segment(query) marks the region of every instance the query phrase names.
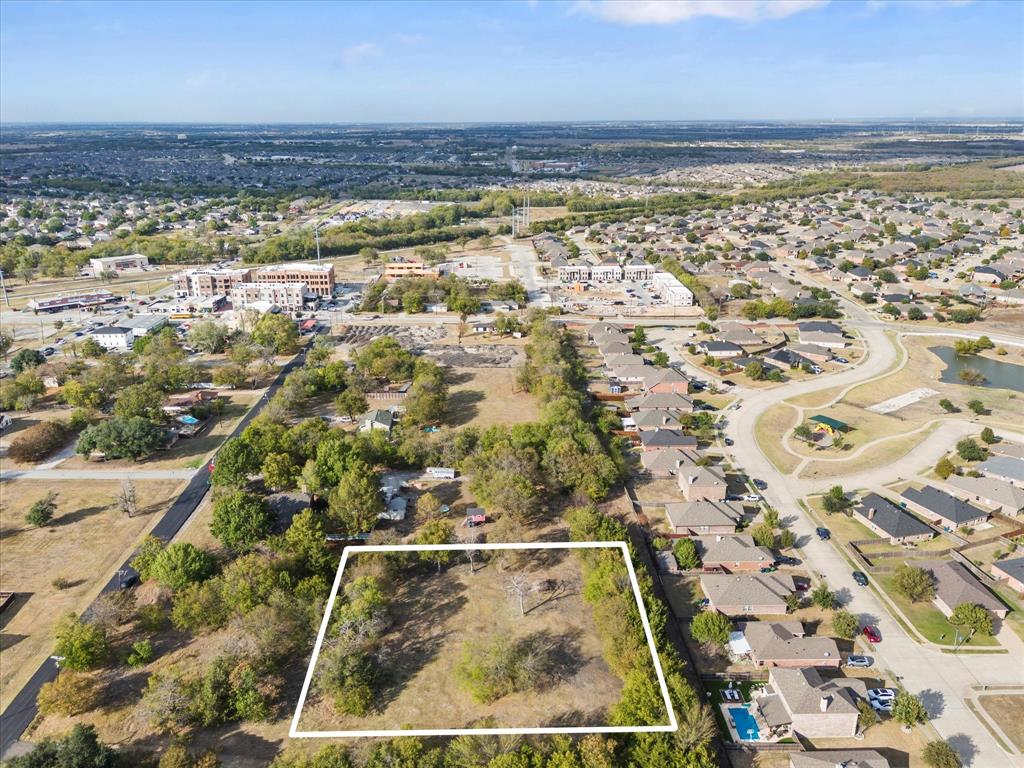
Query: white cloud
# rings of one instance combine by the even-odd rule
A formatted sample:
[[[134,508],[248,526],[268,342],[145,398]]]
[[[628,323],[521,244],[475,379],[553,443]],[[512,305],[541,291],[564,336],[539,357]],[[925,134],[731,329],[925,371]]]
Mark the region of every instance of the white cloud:
[[[343,52],[343,57],[346,63],[351,65],[357,63],[362,60],[379,52],[378,46],[372,42],[363,42],[348,47]]]
[[[750,22],[768,19],[778,19],[825,5],[829,0],[581,0],[573,6],[574,11],[588,13],[608,21],[630,25],[649,24],[671,24],[702,16],[708,16]]]

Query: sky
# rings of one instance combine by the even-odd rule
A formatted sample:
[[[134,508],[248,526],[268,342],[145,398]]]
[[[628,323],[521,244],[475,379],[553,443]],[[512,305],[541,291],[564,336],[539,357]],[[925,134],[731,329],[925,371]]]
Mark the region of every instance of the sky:
[[[825,0],[600,0],[473,2],[90,2],[4,2],[0,2],[0,122],[497,122],[627,120],[813,120],[1024,117],[1024,2]]]

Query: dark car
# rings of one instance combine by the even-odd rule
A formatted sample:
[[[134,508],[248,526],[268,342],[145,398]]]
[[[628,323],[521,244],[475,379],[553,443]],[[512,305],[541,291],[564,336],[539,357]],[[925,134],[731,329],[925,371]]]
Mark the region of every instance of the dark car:
[[[731,438],[727,437],[725,438],[724,439],[724,444],[727,446],[733,446],[734,442]]]
[[[882,639],[880,632],[876,626],[872,625],[866,625],[862,631],[863,636],[872,643],[880,643]]]
[[[752,480],[755,487],[761,490],[767,489],[767,483],[764,481],[756,478]]]
[[[724,385],[733,387],[737,385],[734,381],[726,379],[722,382]]]
[[[817,527],[816,532],[817,536],[823,541],[829,540],[831,537],[830,531],[826,528],[822,527]]]
[[[800,564],[800,561],[796,557],[786,556],[780,555],[775,562],[776,565],[782,565],[795,566]]]
[[[854,580],[859,586],[866,587],[868,584],[868,579],[865,573],[859,571],[855,571],[851,574]]]

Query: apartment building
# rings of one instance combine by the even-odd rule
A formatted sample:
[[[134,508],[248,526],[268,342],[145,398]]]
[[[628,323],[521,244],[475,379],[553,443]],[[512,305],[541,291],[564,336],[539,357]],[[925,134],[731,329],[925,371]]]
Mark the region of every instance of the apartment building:
[[[654,272],[653,279],[654,288],[658,291],[665,303],[674,306],[692,306],[694,302],[694,295],[691,290],[684,285],[670,272]]]
[[[321,297],[330,297],[333,293],[335,282],[334,266],[330,264],[290,263],[261,268],[253,274],[252,281],[259,284],[304,284],[309,291]]]
[[[308,289],[307,285],[301,282],[281,283],[259,282],[247,282],[236,285],[230,292],[231,302],[234,309],[266,309],[275,306],[287,312],[302,310]]]
[[[233,269],[210,268],[186,270],[175,277],[176,293],[179,297],[211,298],[215,296],[224,296],[229,295],[234,287],[242,283],[252,282],[252,276],[253,270],[249,268]]]

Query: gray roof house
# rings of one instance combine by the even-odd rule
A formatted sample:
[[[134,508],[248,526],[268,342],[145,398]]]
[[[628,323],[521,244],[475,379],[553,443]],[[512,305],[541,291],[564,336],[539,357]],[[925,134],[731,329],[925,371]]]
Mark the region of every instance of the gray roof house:
[[[797,589],[792,575],[776,572],[767,574],[756,573],[740,574],[703,574],[700,579],[701,588],[713,608],[724,614],[732,616],[751,615],[784,615],[787,611],[786,599]]]
[[[697,440],[692,436],[686,435],[678,429],[656,429],[652,430],[646,430],[640,433],[641,444],[644,450],[651,450],[665,448],[697,448]]]
[[[655,477],[669,477],[674,476],[680,467],[695,466],[697,461],[701,456],[696,450],[683,448],[668,448],[659,450],[643,451],[640,455],[641,463],[646,471]]]
[[[1007,607],[982,585],[962,563],[949,560],[935,560],[915,563],[920,567],[930,571],[935,581],[935,604],[947,617],[960,603],[974,603],[985,608],[998,618],[1005,618],[1008,611]]]
[[[793,752],[790,756],[789,768],[835,768],[839,765],[843,768],[890,768],[890,761],[880,753],[871,749],[836,749],[834,750],[818,750],[803,752]]]
[[[625,401],[627,407],[632,411],[657,410],[665,410],[688,413],[693,411],[693,401],[685,395],[671,392],[659,393],[652,393],[630,398]]]
[[[853,514],[858,517],[860,522],[879,535],[888,539],[892,545],[929,540],[936,532],[929,526],[910,513],[877,494],[869,493],[853,508]]]
[[[810,737],[835,738],[852,738],[857,732],[858,700],[867,697],[867,685],[863,680],[856,678],[823,679],[818,671],[812,668],[794,669],[776,667],[769,671],[769,692],[755,699],[755,705],[765,723],[777,734],[791,733]]]
[[[746,534],[732,535],[717,534],[694,536],[696,547],[704,568],[719,568],[728,573],[743,571],[756,571],[773,564],[776,558],[770,549],[756,545],[752,536]]]
[[[961,493],[967,495],[969,499],[986,505],[1003,514],[1010,515],[1016,515],[1024,511],[1024,487],[1015,486],[1005,481],[988,477],[982,477],[978,478],[952,475],[945,482]]]
[[[842,662],[840,652],[835,640],[828,637],[807,637],[802,623],[798,621],[780,622],[748,622],[738,626],[750,648],[750,659],[756,666],[797,668],[808,667],[824,667],[839,668]]]
[[[633,414],[631,418],[633,422],[639,430],[670,429],[677,429],[681,427],[679,420],[670,412],[666,410],[644,410]]]
[[[734,533],[737,525],[743,518],[743,506],[736,502],[704,500],[691,502],[672,502],[665,505],[666,516],[673,533],[678,535],[727,534]]]
[[[1024,484],[1024,460],[1009,456],[995,456],[983,462],[976,467],[978,471],[987,476],[999,479],[1015,484]]]
[[[989,518],[989,513],[965,501],[932,486],[928,485],[919,490],[912,488],[906,489],[902,494],[912,508],[941,525],[953,529],[981,524]]]
[[[1020,594],[1024,594],[1024,557],[998,561],[992,564],[991,568],[991,572],[994,577],[1000,580],[1006,581],[1010,588]]]

